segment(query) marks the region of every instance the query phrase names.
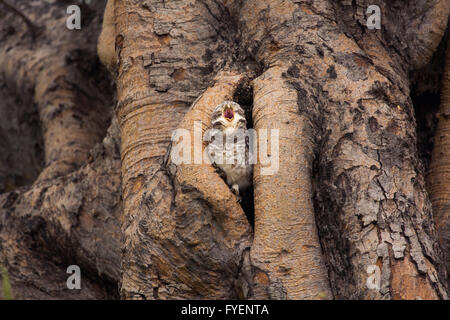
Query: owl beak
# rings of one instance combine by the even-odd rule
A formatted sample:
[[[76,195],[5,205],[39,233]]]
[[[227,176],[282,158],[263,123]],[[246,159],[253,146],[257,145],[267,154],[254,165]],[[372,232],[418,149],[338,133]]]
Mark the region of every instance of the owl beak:
[[[223,115],[226,120],[231,121],[234,119],[234,111],[232,110],[233,109],[228,107],[224,109]]]

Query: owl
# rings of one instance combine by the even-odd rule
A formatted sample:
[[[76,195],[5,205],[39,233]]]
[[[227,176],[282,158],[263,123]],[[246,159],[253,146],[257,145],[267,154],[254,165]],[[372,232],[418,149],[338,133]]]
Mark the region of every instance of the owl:
[[[216,107],[213,112],[211,118],[213,137],[207,151],[212,164],[217,167],[231,189],[236,195],[240,201],[240,192],[251,185],[252,177],[252,166],[249,160],[249,139],[244,111],[237,103],[230,101],[225,101]]]

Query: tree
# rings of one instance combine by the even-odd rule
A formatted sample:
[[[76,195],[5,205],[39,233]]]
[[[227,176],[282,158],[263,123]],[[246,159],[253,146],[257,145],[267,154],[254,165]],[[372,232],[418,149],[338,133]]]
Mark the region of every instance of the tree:
[[[181,298],[362,299],[447,299],[447,275],[443,249],[448,249],[448,202],[446,180],[436,180],[446,172],[446,158],[433,155],[429,180],[435,218],[425,185],[426,161],[420,158],[415,110],[410,93],[412,71],[428,68],[441,50],[449,12],[448,1],[328,1],[195,0],[177,1],[108,1],[98,45],[98,56],[115,80],[117,99],[114,115],[109,114],[115,98],[106,73],[96,59],[96,41],[99,30],[100,5],[83,7],[83,28],[79,32],[63,29],[66,17],[58,14],[65,5],[36,1],[17,1],[16,8],[42,29],[34,38],[12,10],[2,13],[0,72],[4,83],[1,94],[8,95],[0,112],[19,103],[10,96],[21,96],[23,106],[12,113],[13,132],[26,131],[25,144],[38,147],[25,150],[34,163],[45,162],[43,171],[38,164],[23,187],[10,186],[0,197],[0,263],[7,268],[15,296],[29,298],[120,298],[169,299]],[[172,132],[184,128],[194,137],[195,121],[202,120],[202,134],[209,128],[212,109],[224,100],[235,100],[246,109],[251,124],[256,130],[279,129],[279,167],[274,175],[262,174],[265,165],[259,162],[254,166],[253,189],[241,204],[211,165],[173,162]],[[66,268],[73,263],[81,267],[84,290],[74,292],[65,288]],[[381,10],[381,30],[366,28],[368,5],[377,5]],[[31,171],[29,163],[13,165],[17,172]],[[445,137],[445,108],[437,128]],[[38,113],[39,123],[25,124],[28,115]],[[436,144],[435,155],[445,152],[445,142]],[[15,181],[1,161],[1,171],[11,181]],[[41,139],[31,133],[42,132]],[[192,150],[199,147],[191,140]],[[448,86],[443,79],[443,93]]]

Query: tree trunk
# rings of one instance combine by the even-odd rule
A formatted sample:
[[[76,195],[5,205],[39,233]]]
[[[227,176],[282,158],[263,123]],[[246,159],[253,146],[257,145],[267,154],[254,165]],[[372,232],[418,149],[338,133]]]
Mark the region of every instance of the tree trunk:
[[[11,145],[7,153],[26,160],[30,157],[41,172],[33,185],[8,187],[6,191],[12,191],[0,195],[0,265],[6,267],[11,284],[13,297],[17,299],[92,299],[117,297],[120,261],[119,246],[120,241],[119,224],[121,210],[120,189],[120,164],[117,122],[111,122],[111,107],[113,103],[113,94],[107,76],[96,56],[96,42],[99,32],[100,11],[85,11],[84,33],[71,31],[66,28],[66,5],[57,5],[42,1],[18,1],[13,5],[43,30],[35,40],[27,26],[12,12],[1,6],[2,23],[0,55],[0,73],[3,80],[2,87],[14,93],[24,105],[14,111],[15,106],[7,100],[0,110],[11,108],[11,126],[16,126],[16,131],[9,130]],[[66,286],[68,265],[79,265],[82,271],[82,291],[68,290]],[[37,177],[33,171],[25,182],[17,181],[23,185]],[[34,115],[34,109],[40,122],[33,121],[27,114]],[[26,136],[18,139],[21,130],[28,132]],[[21,166],[18,162],[14,167],[20,170]],[[41,131],[40,137],[32,134]]]
[[[122,299],[447,299],[446,267],[439,241],[446,248],[448,214],[445,204],[445,157],[434,159],[445,151],[445,141],[435,146],[430,178],[432,207],[425,185],[425,171],[417,149],[416,119],[410,93],[410,71],[427,66],[441,40],[448,22],[449,1],[330,1],[195,0],[175,1],[146,0],[108,1],[97,49],[95,45],[100,29],[100,5],[83,7],[84,27],[79,31],[65,30],[64,6],[38,1],[17,1],[16,7],[43,30],[34,38],[13,12],[2,13],[0,59],[1,95],[22,94],[25,105],[10,116],[16,119],[35,112],[41,123],[24,125],[28,149],[29,161],[14,167],[20,180],[7,172],[11,162],[0,159],[0,196],[0,264],[7,268],[15,298],[115,298],[119,294]],[[269,149],[261,151],[253,172],[253,190],[240,202],[209,163],[174,163],[173,131],[184,128],[192,139],[188,144],[194,152],[203,151],[207,143],[196,144],[195,137],[211,128],[211,112],[224,100],[237,101],[248,113],[248,121],[262,139],[269,141]],[[73,263],[82,267],[84,288],[75,292],[65,289],[66,268]],[[382,9],[381,30],[368,30],[366,8],[374,3]],[[115,79],[118,100],[114,116],[110,115],[114,99],[105,70],[99,66],[95,52]],[[278,168],[270,175],[260,158],[275,158],[271,147],[279,142]],[[437,139],[445,134],[445,112],[441,112]],[[0,112],[17,102],[8,97]],[[18,125],[8,139],[17,142]],[[270,135],[270,129],[278,130],[278,141]],[[15,150],[0,144],[0,150]],[[269,136],[260,136],[267,129]]]
[[[440,243],[444,251],[446,260],[447,272],[448,276],[450,273],[450,188],[449,184],[450,182],[450,42],[448,42],[445,63],[445,70],[442,81],[442,88],[441,105],[438,117],[438,126],[436,130],[434,150],[432,155],[432,159],[428,179],[430,187],[430,196],[433,207],[433,212],[436,225],[438,230]]]

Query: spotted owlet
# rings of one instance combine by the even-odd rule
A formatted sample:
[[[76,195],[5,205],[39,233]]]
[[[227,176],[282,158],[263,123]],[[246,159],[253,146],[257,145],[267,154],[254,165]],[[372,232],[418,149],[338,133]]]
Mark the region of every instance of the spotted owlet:
[[[212,114],[211,119],[213,130],[211,142],[208,146],[208,154],[211,161],[218,168],[225,177],[227,183],[238,197],[241,190],[248,188],[251,184],[252,178],[252,166],[249,162],[249,140],[244,111],[237,103],[230,101],[225,101],[216,107]]]

